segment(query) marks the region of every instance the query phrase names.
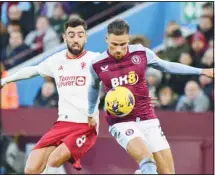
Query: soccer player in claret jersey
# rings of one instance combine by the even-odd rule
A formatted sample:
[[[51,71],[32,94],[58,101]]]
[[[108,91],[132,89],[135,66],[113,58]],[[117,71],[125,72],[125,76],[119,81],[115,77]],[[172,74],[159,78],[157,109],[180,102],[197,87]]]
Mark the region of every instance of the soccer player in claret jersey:
[[[89,90],[88,101],[89,99],[89,108],[88,112],[89,118],[94,118],[96,113],[96,105],[98,97],[98,91],[100,82],[102,82],[107,92],[114,87],[121,86],[127,87],[134,95],[136,103],[132,112],[127,116],[119,118],[113,116],[107,112],[107,120],[110,126],[110,133],[114,136],[117,141],[139,165],[140,171],[144,174],[170,174],[175,173],[172,155],[169,145],[163,133],[158,119],[153,110],[150,106],[148,89],[147,87],[145,74],[147,66],[151,66],[157,69],[174,74],[182,74],[205,75],[211,78],[214,77],[213,69],[201,69],[188,66],[182,64],[165,61],[158,58],[151,50],[140,45],[128,45],[129,41],[129,26],[125,20],[117,19],[109,24],[107,28],[108,32],[106,38],[108,49],[96,58],[93,61],[91,67],[92,81]],[[94,124],[89,122],[92,127]]]
[[[67,161],[72,163],[77,166],[76,162],[88,152],[96,142],[98,125],[92,128],[88,126],[88,103],[87,99],[88,93],[88,86],[91,77],[89,69],[89,63],[100,53],[95,53],[90,51],[86,51],[84,48],[87,38],[86,29],[87,29],[86,22],[77,16],[72,16],[65,24],[65,31],[63,35],[64,40],[68,48],[51,56],[37,66],[26,67],[20,70],[16,73],[1,80],[1,88],[6,84],[16,81],[33,77],[39,75],[53,77],[56,83],[59,96],[58,108],[58,117],[57,121],[54,125],[39,141],[34,148],[27,160],[25,171],[26,174],[30,174],[49,173],[53,174],[57,173],[58,167]],[[95,119],[98,124],[98,110]],[[96,121],[89,121],[93,123]],[[80,166],[75,168],[81,168]]]

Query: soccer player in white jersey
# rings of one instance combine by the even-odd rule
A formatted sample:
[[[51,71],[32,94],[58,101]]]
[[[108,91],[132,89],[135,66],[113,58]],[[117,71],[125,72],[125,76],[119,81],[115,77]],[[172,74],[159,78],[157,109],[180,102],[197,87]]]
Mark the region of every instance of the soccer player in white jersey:
[[[163,133],[156,115],[149,104],[149,95],[145,73],[148,66],[151,66],[160,70],[174,74],[195,75],[204,75],[213,78],[214,74],[213,69],[200,69],[177,63],[170,62],[159,59],[151,50],[140,45],[128,45],[129,41],[129,26],[125,20],[117,19],[109,24],[107,28],[108,34],[107,32],[106,40],[109,48],[105,51],[95,59],[94,59],[90,68],[92,76],[92,81],[89,87],[89,93],[88,97],[89,103],[89,118],[94,118],[94,114],[99,94],[99,84],[102,82],[107,92],[113,88],[119,86],[127,87],[134,95],[135,99],[135,106],[132,112],[128,116],[122,117],[115,117],[107,111],[106,116],[107,121],[110,126],[110,133],[114,136],[117,141],[138,164],[139,164],[140,172],[144,174],[174,174],[174,165],[170,147]]]
[[[65,24],[65,31],[63,35],[64,41],[67,45],[67,49],[59,52],[51,56],[36,66],[26,67],[11,75],[1,80],[1,88],[8,83],[33,77],[38,75],[54,77],[59,95],[58,110],[58,117],[57,121],[51,129],[39,140],[29,156],[26,164],[25,171],[26,174],[53,173],[51,174],[57,173],[57,168],[68,161],[74,164],[76,162],[88,152],[96,142],[98,126],[94,127],[89,127],[88,123],[98,123],[98,117],[94,119],[89,119],[87,115],[88,103],[87,97],[88,95],[88,85],[91,76],[88,68],[89,64],[98,54],[90,51],[86,51],[84,48],[87,38],[86,30],[87,26],[84,20],[75,15],[68,20]]]

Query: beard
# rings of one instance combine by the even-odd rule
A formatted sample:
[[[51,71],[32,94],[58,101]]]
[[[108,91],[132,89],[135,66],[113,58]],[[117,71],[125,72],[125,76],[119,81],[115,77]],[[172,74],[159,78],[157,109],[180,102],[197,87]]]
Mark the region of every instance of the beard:
[[[82,45],[82,46],[76,43],[72,45],[78,45],[79,47],[79,49],[73,49],[71,45],[70,47],[67,42],[67,48],[70,53],[77,56],[77,55],[81,54],[84,48],[85,44]]]

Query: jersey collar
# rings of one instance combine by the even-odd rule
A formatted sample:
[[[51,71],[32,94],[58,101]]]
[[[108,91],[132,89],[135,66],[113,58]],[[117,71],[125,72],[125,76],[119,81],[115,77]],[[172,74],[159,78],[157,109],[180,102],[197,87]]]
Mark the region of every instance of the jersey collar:
[[[79,59],[84,56],[87,52],[85,49],[82,53],[76,56],[70,57],[68,54],[68,52],[66,52],[66,57],[68,60]]]
[[[107,53],[109,56],[110,57],[115,60],[118,60],[116,59],[110,54],[109,49],[107,49]],[[123,59],[127,57],[128,56],[130,52],[129,51],[129,46],[127,49],[127,52]],[[121,59],[120,58],[120,60],[121,60]]]

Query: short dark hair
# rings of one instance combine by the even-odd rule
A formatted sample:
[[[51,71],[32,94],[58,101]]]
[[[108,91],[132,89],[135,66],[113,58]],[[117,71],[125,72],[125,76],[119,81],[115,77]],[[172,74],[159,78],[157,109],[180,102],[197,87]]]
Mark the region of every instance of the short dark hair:
[[[200,18],[207,18],[212,22],[213,22],[210,16],[206,15],[201,15]]]
[[[72,27],[83,26],[84,29],[87,30],[87,24],[86,23],[80,16],[76,15],[71,15],[68,20],[64,25],[64,30],[65,32],[68,27]]]
[[[8,25],[17,25],[21,27],[20,24],[21,23],[17,20],[10,20]]]
[[[130,26],[129,28],[129,24],[124,20],[122,19],[117,19],[115,20],[108,25],[108,34],[121,35],[125,34],[129,34]]]
[[[203,10],[205,8],[213,8],[213,7],[212,3],[208,2],[202,5]]]

